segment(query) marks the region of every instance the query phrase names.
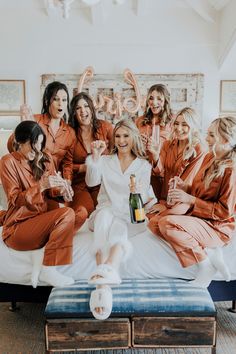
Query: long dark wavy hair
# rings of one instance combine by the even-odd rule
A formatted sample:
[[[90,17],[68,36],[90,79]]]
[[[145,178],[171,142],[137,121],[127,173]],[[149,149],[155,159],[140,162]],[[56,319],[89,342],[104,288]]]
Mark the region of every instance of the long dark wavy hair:
[[[46,136],[41,127],[34,121],[22,121],[15,129],[15,151],[19,150],[21,144],[23,144],[29,141],[32,148],[35,152],[35,157],[33,161],[29,161],[29,166],[30,164],[33,174],[36,181],[40,180],[46,168],[45,162],[49,162],[49,157],[44,151],[45,146],[46,142]],[[35,144],[36,144],[40,135],[43,135],[43,139],[42,144],[41,151],[39,151],[35,148]]]
[[[67,109],[69,113],[69,93],[66,85],[60,82],[56,81],[49,83],[46,87],[43,96],[42,108],[41,113],[43,114],[47,114],[50,116],[49,112],[49,108],[52,101],[56,95],[59,90],[63,90],[66,92],[67,96]],[[64,120],[65,122],[67,118],[65,113],[63,118]]]
[[[100,122],[97,118],[95,108],[92,99],[88,94],[84,92],[80,92],[80,93],[74,96],[70,104],[69,115],[69,119],[68,124],[74,129],[76,134],[80,128],[80,126],[76,116],[76,110],[78,103],[80,99],[84,99],[87,103],[91,112],[92,117],[91,121],[93,138],[97,139],[97,136],[98,130],[100,126]]]
[[[149,88],[146,101],[146,105],[144,113],[144,118],[143,125],[150,124],[152,124],[153,114],[149,106],[149,99],[153,91],[155,91],[163,96],[164,96],[164,107],[162,111],[159,116],[160,120],[160,126],[164,126],[169,122],[171,121],[172,117],[172,113],[170,105],[170,94],[166,86],[162,84],[155,84]]]

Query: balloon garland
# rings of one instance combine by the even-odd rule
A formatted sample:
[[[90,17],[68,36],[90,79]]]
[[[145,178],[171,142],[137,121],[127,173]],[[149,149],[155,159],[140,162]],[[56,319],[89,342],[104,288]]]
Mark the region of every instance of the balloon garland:
[[[93,98],[93,102],[96,110],[101,110],[102,108],[104,112],[113,115],[116,120],[117,120],[121,117],[123,112],[127,112],[133,116],[138,112],[141,107],[141,103],[142,99],[137,81],[134,75],[130,69],[125,69],[123,74],[125,81],[133,87],[135,94],[136,98],[130,97],[123,99],[121,93],[114,93],[113,98],[107,96],[102,94],[98,94],[98,102]],[[88,83],[92,79],[94,75],[94,71],[93,67],[89,66],[84,71],[79,80],[78,85],[78,93],[82,92],[84,84]]]

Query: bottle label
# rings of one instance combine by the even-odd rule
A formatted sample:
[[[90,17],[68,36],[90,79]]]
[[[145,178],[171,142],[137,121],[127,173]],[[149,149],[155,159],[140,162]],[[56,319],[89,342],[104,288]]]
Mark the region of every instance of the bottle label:
[[[140,209],[136,209],[134,210],[135,214],[135,220],[137,221],[141,221],[145,219],[145,215],[144,208]]]

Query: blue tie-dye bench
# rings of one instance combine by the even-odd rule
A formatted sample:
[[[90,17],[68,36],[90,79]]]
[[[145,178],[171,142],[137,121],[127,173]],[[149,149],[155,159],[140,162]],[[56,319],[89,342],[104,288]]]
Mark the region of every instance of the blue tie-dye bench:
[[[195,347],[195,346],[212,348],[212,353],[215,353],[216,337],[216,312],[213,301],[206,289],[196,288],[191,287],[186,281],[175,279],[149,279],[145,280],[124,280],[120,286],[113,288],[113,310],[109,319],[102,321],[94,319],[90,312],[89,305],[90,292],[94,289],[85,282],[80,282],[65,288],[53,288],[45,310],[46,320],[46,344],[47,352],[78,350],[117,349],[135,347]]]

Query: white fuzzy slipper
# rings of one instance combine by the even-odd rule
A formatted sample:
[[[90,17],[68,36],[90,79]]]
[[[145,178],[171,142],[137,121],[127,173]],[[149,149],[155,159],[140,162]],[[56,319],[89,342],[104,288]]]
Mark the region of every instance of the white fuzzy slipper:
[[[112,310],[112,291],[110,287],[109,286],[105,286],[102,288],[100,288],[92,291],[91,293],[89,305],[90,305],[90,309],[94,317],[99,320],[103,320],[107,319],[110,315]],[[102,309],[101,313],[96,311],[97,307],[98,308]]]
[[[91,275],[88,281],[88,284],[99,285],[118,285],[121,283],[121,279],[118,273],[115,268],[110,265],[106,264],[99,264],[96,269]]]

